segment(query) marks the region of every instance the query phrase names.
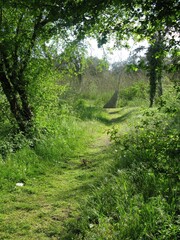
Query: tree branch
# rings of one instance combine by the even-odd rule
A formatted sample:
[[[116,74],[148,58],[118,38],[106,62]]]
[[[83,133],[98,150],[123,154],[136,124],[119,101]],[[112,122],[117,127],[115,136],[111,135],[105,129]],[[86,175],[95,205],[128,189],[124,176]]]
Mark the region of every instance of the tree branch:
[[[34,25],[34,27],[31,39],[30,40],[30,44],[25,57],[21,64],[20,78],[22,76],[28,64],[29,60],[30,59],[33,47],[34,47],[38,32],[40,31],[42,26],[41,27],[42,13],[40,13],[40,14],[36,19]]]

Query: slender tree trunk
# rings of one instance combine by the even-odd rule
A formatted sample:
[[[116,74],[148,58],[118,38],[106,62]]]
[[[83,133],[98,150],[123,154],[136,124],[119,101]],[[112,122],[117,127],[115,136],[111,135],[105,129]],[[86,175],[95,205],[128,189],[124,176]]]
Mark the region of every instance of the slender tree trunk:
[[[162,73],[161,68],[158,73],[157,81],[158,85],[158,95],[160,98],[163,94],[162,81]]]
[[[154,106],[153,105],[156,93],[156,89],[157,90],[158,96],[161,97],[163,93],[162,86],[162,76],[163,60],[163,56],[164,54],[163,49],[163,45],[161,33],[158,32],[154,37],[154,41],[150,46],[148,50],[147,56],[148,64],[148,69],[150,85],[150,107]]]
[[[84,74],[80,73],[78,75],[78,84],[79,90],[81,90],[83,79],[83,75]]]
[[[149,77],[150,85],[150,107],[152,107],[154,102],[156,91],[156,73],[155,69],[152,68],[150,72],[150,79]]]
[[[118,101],[119,97],[119,92],[120,86],[122,79],[122,75],[123,71],[121,68],[118,79],[118,83],[114,92],[114,93],[110,99],[104,106],[103,108],[116,108],[117,106]]]

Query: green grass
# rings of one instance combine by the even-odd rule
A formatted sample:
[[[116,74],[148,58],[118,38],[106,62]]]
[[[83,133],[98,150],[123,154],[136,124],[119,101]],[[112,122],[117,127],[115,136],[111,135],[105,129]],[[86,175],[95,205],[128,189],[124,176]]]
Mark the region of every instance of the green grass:
[[[178,189],[179,149],[180,145],[179,134],[180,125],[179,118],[179,97],[177,93],[177,96],[171,95],[171,99],[158,109],[145,110],[143,117],[141,112],[136,112],[136,115],[131,116],[131,121],[137,121],[138,114],[141,121],[136,128],[132,128],[128,133],[122,130],[128,122],[122,122],[118,120],[123,118],[123,115],[118,117],[117,121],[110,119],[106,119],[106,124],[117,124],[109,132],[111,138],[115,144],[111,157],[113,158],[109,171],[105,173],[99,185],[92,188],[92,194],[87,199],[85,205],[81,207],[82,217],[70,226],[73,238],[68,239],[99,240],[124,240],[128,239],[135,240],[148,240],[152,239],[157,240],[161,239],[172,240],[178,240],[180,233],[178,211],[179,213],[178,200]],[[124,115],[129,113],[127,108]]]
[[[103,125],[96,121],[89,121],[85,122],[81,122],[81,127],[85,133],[81,136],[86,146],[78,149],[72,154],[64,156],[60,159],[56,157],[56,150],[53,152],[51,147],[52,139],[49,139],[49,148],[45,157],[45,150],[38,148],[38,150],[34,149],[24,148],[8,155],[5,161],[1,159],[0,166],[0,185],[1,189],[0,196],[0,239],[51,239],[61,239],[61,237],[66,235],[67,231],[66,226],[69,221],[76,219],[79,214],[80,201],[86,198],[89,193],[90,186],[96,183],[103,173],[101,170],[109,160],[109,152],[104,150],[108,143]],[[15,185],[19,182],[25,184],[21,188]],[[52,160],[50,157],[51,150],[52,152]],[[40,144],[44,146],[44,143],[38,143]]]
[[[153,118],[152,111],[146,113],[146,117],[142,117],[145,109],[135,107],[100,110],[95,108],[87,114],[90,106],[82,101],[79,107],[81,120],[77,123],[65,117],[59,126],[54,119],[54,124],[49,123],[52,127],[37,144],[35,148],[31,149],[26,146],[16,152],[7,155],[6,162],[2,159],[0,163],[0,239],[20,239],[24,240],[37,239],[41,240],[52,239],[71,240],[75,239],[94,240],[130,240],[171,239],[176,240],[178,233],[177,202],[177,186],[175,181],[171,192],[168,192],[170,183],[165,174],[157,172],[162,169],[169,172],[169,164],[167,155],[164,147],[173,151],[175,142],[179,142],[175,132],[164,136],[164,131],[168,125],[166,125],[161,129],[162,121],[166,121],[176,128],[179,120],[170,121],[171,117],[164,118],[155,110],[154,124],[148,119]],[[153,160],[156,156],[165,163],[165,168],[159,165],[156,173],[152,167],[155,162]],[[171,107],[163,106],[164,116],[169,115],[168,111],[177,106],[170,103]],[[140,127],[137,135],[135,125],[143,118],[144,129]],[[22,187],[15,186],[17,182],[24,183]],[[110,139],[117,144],[110,144]],[[157,149],[153,145],[158,142]]]

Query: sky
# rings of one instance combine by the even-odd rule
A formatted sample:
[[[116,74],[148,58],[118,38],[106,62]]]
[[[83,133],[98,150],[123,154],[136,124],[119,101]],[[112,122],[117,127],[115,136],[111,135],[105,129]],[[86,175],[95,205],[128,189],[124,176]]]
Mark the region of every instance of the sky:
[[[91,56],[97,57],[101,59],[102,57],[106,55],[107,59],[109,62],[111,64],[115,62],[117,62],[126,61],[128,58],[131,52],[138,47],[144,45],[142,46],[148,47],[148,43],[145,41],[135,44],[133,40],[131,38],[129,41],[130,49],[122,48],[118,50],[119,49],[112,49],[114,44],[113,40],[109,42],[111,43],[105,44],[102,48],[98,48],[97,41],[94,39],[88,39],[86,40],[89,46],[88,47],[87,52],[88,50],[88,55]]]

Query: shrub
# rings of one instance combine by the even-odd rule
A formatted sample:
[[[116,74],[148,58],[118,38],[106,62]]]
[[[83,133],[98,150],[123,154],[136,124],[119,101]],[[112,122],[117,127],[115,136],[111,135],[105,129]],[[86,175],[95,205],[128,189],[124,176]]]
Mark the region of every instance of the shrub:
[[[121,89],[120,88],[119,97],[119,105],[120,107],[129,106],[137,106],[137,105],[141,106],[145,103],[146,105],[148,98],[149,100],[148,94],[148,90],[147,83],[145,82],[139,81],[129,87],[128,87]]]
[[[4,135],[0,140],[0,154],[4,160],[5,158],[6,160],[6,156],[10,153],[16,152],[16,151],[29,146],[33,146],[33,139],[28,139],[20,132],[15,132],[8,127],[6,134],[6,136],[4,131]]]

